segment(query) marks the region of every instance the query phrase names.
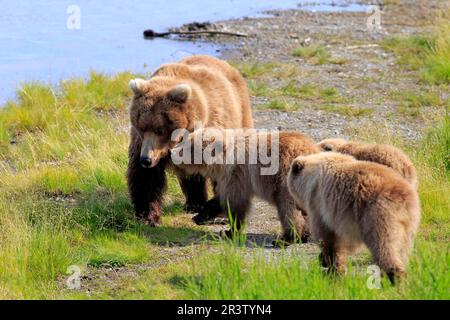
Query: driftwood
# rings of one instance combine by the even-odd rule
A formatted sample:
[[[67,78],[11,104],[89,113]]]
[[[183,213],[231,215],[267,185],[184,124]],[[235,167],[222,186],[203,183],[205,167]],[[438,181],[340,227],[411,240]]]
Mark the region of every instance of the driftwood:
[[[221,31],[212,30],[192,31],[171,31],[159,33],[151,29],[148,29],[143,32],[144,38],[165,37],[171,35],[197,35],[201,34],[218,35],[223,35],[241,37],[248,37],[248,35],[247,34],[231,32]]]

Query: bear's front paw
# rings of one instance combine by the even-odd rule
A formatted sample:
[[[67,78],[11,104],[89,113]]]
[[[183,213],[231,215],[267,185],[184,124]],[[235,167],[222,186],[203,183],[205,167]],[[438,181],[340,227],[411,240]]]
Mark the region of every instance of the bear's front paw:
[[[201,212],[203,208],[203,205],[195,203],[185,203],[183,207],[184,211],[186,211],[188,213],[192,213],[192,214]]]
[[[145,224],[151,227],[156,227],[160,225],[161,223],[161,218],[160,211],[158,210],[152,210],[147,216],[145,220],[144,219],[144,224]]]
[[[198,213],[198,214],[192,217],[193,222],[197,224],[198,225],[203,225],[207,223],[209,221],[210,217],[206,214],[202,213]]]
[[[310,230],[304,230],[301,235],[301,243],[303,243],[303,244],[311,242],[311,235],[309,231]]]
[[[156,227],[160,225],[161,223],[160,218],[156,219],[155,219],[150,218],[146,220],[145,219],[144,224],[149,226],[150,227]]]
[[[149,226],[150,227],[156,227],[160,225],[161,223],[161,218],[158,216],[149,215],[147,218],[148,219],[143,220],[143,222],[144,224]]]

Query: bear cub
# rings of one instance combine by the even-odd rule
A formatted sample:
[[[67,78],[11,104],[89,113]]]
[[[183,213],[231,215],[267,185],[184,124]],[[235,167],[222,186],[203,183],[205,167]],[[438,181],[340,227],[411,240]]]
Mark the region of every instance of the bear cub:
[[[304,242],[308,235],[305,217],[297,208],[294,201],[287,188],[287,176],[292,160],[299,155],[309,155],[320,151],[317,145],[309,138],[300,133],[294,132],[258,132],[254,130],[248,130],[246,134],[239,130],[224,130],[205,128],[194,131],[185,139],[189,148],[180,146],[172,149],[172,162],[187,175],[200,174],[217,182],[216,191],[219,197],[221,210],[230,211],[233,223],[225,235],[232,236],[234,231],[239,231],[245,223],[247,215],[250,209],[252,198],[257,196],[276,206],[282,229],[282,236],[273,244],[288,244],[301,237]],[[215,155],[213,161],[206,161],[205,158],[195,160],[194,152],[196,141],[201,153],[209,152]],[[187,161],[175,163],[174,156],[185,152],[191,153]],[[268,158],[260,156],[264,153]],[[255,151],[259,156],[255,157]]]
[[[414,187],[393,170],[383,165],[365,161],[359,161],[351,156],[333,152],[324,152],[308,156],[300,156],[293,161],[288,178],[288,187],[298,206],[308,214],[313,239],[321,240],[321,261],[323,266],[339,272],[344,271],[346,254],[355,251],[362,243],[367,246],[379,267],[385,271],[392,283],[401,278],[405,271],[407,261],[420,220],[420,208],[418,195]]]
[[[372,144],[354,141],[348,141],[343,139],[339,139],[326,139],[321,141],[318,145],[324,151],[332,151],[351,155],[357,159],[366,161],[375,162],[389,167],[396,171],[408,181],[417,189],[417,177],[415,168],[411,160],[400,150],[390,145],[382,144]]]

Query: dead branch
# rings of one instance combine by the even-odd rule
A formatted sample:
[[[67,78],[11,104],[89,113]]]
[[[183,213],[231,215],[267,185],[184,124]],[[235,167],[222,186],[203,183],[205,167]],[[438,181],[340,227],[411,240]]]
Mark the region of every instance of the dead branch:
[[[223,35],[241,37],[248,37],[248,35],[243,33],[240,33],[221,31],[212,30],[208,31],[209,30],[201,31],[173,31],[158,33],[151,29],[150,29],[143,31],[144,38],[165,37],[171,35],[197,35],[201,34],[218,35]]]

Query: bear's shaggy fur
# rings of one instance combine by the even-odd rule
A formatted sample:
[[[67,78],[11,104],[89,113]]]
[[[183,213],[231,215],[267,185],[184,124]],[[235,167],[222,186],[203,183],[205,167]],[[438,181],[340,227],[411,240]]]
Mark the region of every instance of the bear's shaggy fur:
[[[205,163],[204,159],[199,164],[193,164],[193,157],[189,163],[176,164],[179,168],[188,174],[200,174],[217,182],[216,188],[220,199],[221,210],[230,210],[233,223],[230,230],[225,233],[231,237],[234,231],[239,231],[245,223],[246,217],[251,205],[252,197],[257,196],[276,206],[282,229],[282,235],[275,244],[290,243],[302,237],[303,242],[308,235],[306,221],[302,214],[296,207],[294,201],[287,189],[287,176],[292,160],[299,155],[309,155],[320,151],[316,144],[309,138],[300,133],[294,132],[279,132],[278,144],[271,145],[272,133],[263,133],[259,132],[255,134],[256,139],[249,139],[250,135],[242,135],[243,139],[241,146],[234,142],[230,148],[229,142],[222,130],[221,138],[210,138],[205,133],[207,129],[193,131],[186,139],[191,142],[192,151],[196,137],[202,142],[201,149],[205,150],[208,145],[221,150],[223,157],[227,158],[227,152],[231,152],[236,155],[240,147],[245,149],[245,159],[244,163],[236,161],[232,163]],[[266,138],[268,155],[276,154],[275,147],[279,151],[277,170],[270,175],[261,175],[261,169],[270,166],[261,162],[259,157],[252,165],[248,158],[249,151],[254,145],[250,144],[261,142]],[[172,150],[173,154],[182,152],[181,147]],[[192,158],[194,152],[190,152]],[[234,132],[238,130],[228,130]]]
[[[253,124],[246,82],[238,71],[225,62],[209,56],[192,56],[177,63],[169,63],[156,70],[149,80],[135,79],[129,82],[134,94],[130,107],[131,137],[129,148],[129,160],[127,176],[128,190],[137,216],[153,227],[160,222],[161,201],[166,185],[165,167],[170,161],[168,157],[169,150],[177,143],[176,137],[171,137],[174,129],[186,129],[193,132],[196,121],[200,121],[202,126],[211,126],[225,128],[252,128]],[[200,176],[191,177],[178,175],[182,189],[186,197],[186,210],[203,205],[207,198],[207,190],[205,180]]]
[[[364,243],[372,253],[376,262],[393,283],[403,275],[407,261],[420,220],[420,209],[419,200],[416,190],[396,172],[386,166],[366,161],[359,161],[348,155],[332,152],[323,152],[309,156],[300,156],[293,161],[288,178],[289,189],[298,206],[308,214],[313,238],[322,241],[322,249],[321,258],[323,266],[341,271],[345,271],[345,257]]]
[[[342,139],[324,139],[317,145],[324,151],[332,151],[351,155],[357,159],[366,161],[375,162],[389,167],[396,171],[412,184],[417,189],[417,177],[415,168],[411,160],[400,150],[390,145],[382,144],[371,144],[353,141],[349,141]]]

